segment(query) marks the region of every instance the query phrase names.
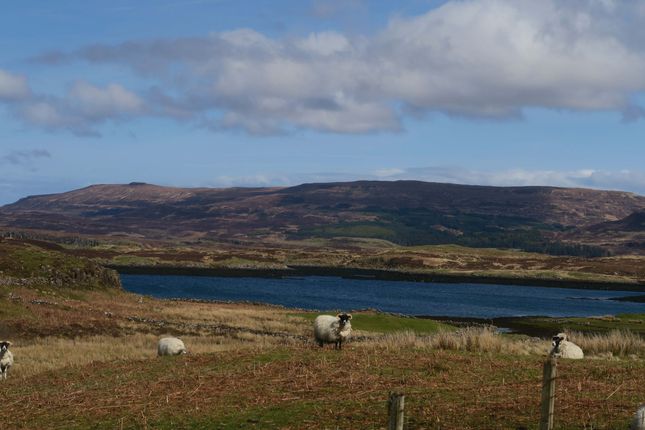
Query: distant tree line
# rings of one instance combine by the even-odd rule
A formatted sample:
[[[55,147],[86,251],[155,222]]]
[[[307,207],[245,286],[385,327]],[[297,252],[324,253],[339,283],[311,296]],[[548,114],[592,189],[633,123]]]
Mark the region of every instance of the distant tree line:
[[[601,257],[610,255],[609,251],[601,247],[552,241],[546,237],[546,233],[563,230],[563,226],[545,224],[532,219],[514,216],[475,214],[458,212],[447,214],[417,208],[378,212],[379,221],[341,223],[307,228],[291,235],[294,238],[317,237],[359,237],[383,239],[405,246],[450,244],[454,244],[478,248],[497,248],[512,249],[554,255],[562,255],[588,257]]]

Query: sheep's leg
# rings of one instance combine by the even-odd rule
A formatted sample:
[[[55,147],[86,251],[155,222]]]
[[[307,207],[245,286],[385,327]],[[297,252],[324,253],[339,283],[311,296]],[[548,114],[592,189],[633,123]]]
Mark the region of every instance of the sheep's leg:
[[[325,344],[321,341],[318,341],[318,344],[320,348],[321,346],[321,349],[324,345]]]

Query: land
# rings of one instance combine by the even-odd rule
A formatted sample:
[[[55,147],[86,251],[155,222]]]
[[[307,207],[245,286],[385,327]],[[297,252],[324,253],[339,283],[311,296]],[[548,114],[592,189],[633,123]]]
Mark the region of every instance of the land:
[[[47,429],[121,428],[190,429],[204,428],[235,429],[285,429],[384,428],[387,418],[385,403],[390,390],[406,393],[407,429],[538,428],[542,365],[550,340],[520,335],[503,335],[485,326],[456,327],[442,322],[365,311],[354,313],[354,336],[341,351],[316,346],[311,338],[312,313],[272,306],[231,303],[159,300],[124,292],[114,272],[89,259],[39,242],[6,239],[0,242],[0,338],[11,339],[16,362],[7,381],[0,384],[0,420],[4,428]],[[635,332],[645,320],[645,314],[599,319],[597,326],[573,326],[570,319],[549,320],[549,331],[589,329],[587,334],[571,331],[576,341],[583,347],[589,358],[578,362],[560,361],[556,393],[556,428],[625,429],[632,413],[645,396],[641,377],[645,368],[645,340]],[[179,335],[189,348],[188,356],[156,358],[156,340],[163,335]]]
[[[123,272],[275,276],[311,274],[450,282],[485,282],[645,291],[645,240],[642,223],[645,197],[627,193],[543,187],[478,187],[410,182],[357,182],[264,189],[178,189],[145,184],[101,185],[56,195],[30,197],[0,209],[0,338],[12,340],[16,364],[0,387],[0,420],[3,428],[297,429],[384,428],[387,418],[385,404],[389,391],[406,393],[407,429],[537,429],[542,365],[551,345],[547,336],[566,330],[589,358],[578,362],[560,361],[556,395],[556,428],[624,429],[637,405],[645,398],[642,376],[645,366],[645,315],[598,316],[591,318],[531,318],[484,321],[455,321],[413,318],[362,310],[353,312],[354,334],[341,352],[319,347],[310,339],[314,313],[268,305],[157,299],[124,292],[114,267]],[[167,334],[182,337],[190,352],[187,356],[156,358],[156,341]],[[490,324],[515,329],[513,334],[500,334]]]
[[[625,192],[549,187],[492,187],[405,181],[359,181],[303,185],[285,188],[174,188],[142,183],[122,185],[96,185],[66,193],[27,197],[0,209],[0,228],[6,231],[54,232],[62,236],[79,235],[87,238],[118,239],[140,243],[150,242],[181,243],[192,246],[202,243],[231,243],[252,247],[290,242],[294,244],[313,239],[356,238],[384,240],[397,245],[410,246],[451,244],[477,248],[506,248],[557,255],[594,256],[645,254],[645,232],[642,221],[645,210],[645,197]]]
[[[259,276],[280,276],[306,273],[447,282],[474,282],[643,290],[645,283],[645,197],[622,192],[546,187],[488,187],[406,181],[388,182],[363,181],[346,183],[310,184],[287,188],[173,188],[141,183],[122,185],[97,185],[65,193],[28,197],[0,208],[0,237],[19,239],[124,271]]]

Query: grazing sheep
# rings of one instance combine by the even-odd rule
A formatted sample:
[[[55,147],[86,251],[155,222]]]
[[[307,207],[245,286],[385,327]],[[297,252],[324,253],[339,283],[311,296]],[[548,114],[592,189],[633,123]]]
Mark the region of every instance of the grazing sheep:
[[[639,407],[639,408],[634,415],[633,419],[629,428],[631,430],[645,430],[645,404],[644,404]]]
[[[13,365],[14,361],[12,353],[9,351],[9,347],[12,343],[8,341],[0,341],[0,379],[6,380],[9,368]]]
[[[185,354],[187,353],[184,343],[180,339],[173,337],[167,337],[159,340],[158,345],[158,356],[176,355]]]
[[[553,347],[550,353],[551,357],[561,358],[576,359],[580,359],[585,358],[582,349],[577,345],[567,340],[567,335],[564,333],[560,333],[552,338],[553,342],[552,343]]]
[[[319,315],[314,322],[314,337],[321,348],[326,343],[334,343],[334,349],[342,349],[342,342],[344,341],[350,336],[352,329],[350,321],[352,318],[351,314],[342,313],[337,315],[336,317],[329,315]]]

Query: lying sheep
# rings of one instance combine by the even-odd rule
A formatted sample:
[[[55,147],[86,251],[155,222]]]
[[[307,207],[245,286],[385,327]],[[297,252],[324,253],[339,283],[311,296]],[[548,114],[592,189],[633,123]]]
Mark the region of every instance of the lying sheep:
[[[551,356],[557,358],[580,359],[585,358],[582,349],[577,345],[567,340],[567,335],[564,333],[560,333],[552,338],[553,342],[552,343],[553,347],[550,353]]]
[[[352,318],[351,314],[342,313],[337,315],[336,317],[329,315],[319,315],[314,322],[314,335],[315,339],[321,348],[326,343],[334,343],[334,349],[342,349],[342,342],[344,341],[350,336],[352,329],[350,321]]]
[[[178,355],[187,353],[184,343],[180,339],[173,337],[167,337],[159,340],[158,345],[158,356]]]
[[[9,351],[9,347],[12,343],[8,341],[2,341],[0,344],[0,379],[6,380],[9,368],[13,365],[14,361],[12,353]]]
[[[645,430],[645,404],[644,404],[639,407],[639,408],[634,415],[633,419],[629,428],[629,430]]]

